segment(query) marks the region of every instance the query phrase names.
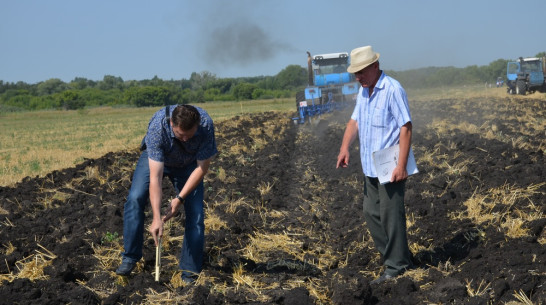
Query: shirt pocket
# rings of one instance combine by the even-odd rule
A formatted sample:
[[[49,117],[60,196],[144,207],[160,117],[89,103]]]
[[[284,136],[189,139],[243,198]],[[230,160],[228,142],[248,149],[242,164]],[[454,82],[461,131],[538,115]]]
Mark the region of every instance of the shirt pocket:
[[[371,120],[371,126],[375,128],[387,128],[392,117],[387,109],[374,109]]]

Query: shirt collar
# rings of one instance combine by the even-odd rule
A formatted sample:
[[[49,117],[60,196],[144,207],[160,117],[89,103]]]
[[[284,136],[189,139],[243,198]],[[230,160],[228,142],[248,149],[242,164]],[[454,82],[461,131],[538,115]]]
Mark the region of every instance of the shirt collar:
[[[374,87],[374,88],[373,92],[375,93],[377,89],[381,90],[384,89],[385,85],[385,81],[384,83],[385,78],[385,74],[382,70],[381,73],[381,74]],[[367,96],[370,97],[369,94],[369,88],[365,87],[360,88],[363,89],[362,93],[363,95],[363,92],[366,92]]]
[[[384,81],[385,79],[385,74],[382,70],[381,73],[381,74],[374,88],[374,92],[376,88],[377,89],[384,89],[385,85]]]

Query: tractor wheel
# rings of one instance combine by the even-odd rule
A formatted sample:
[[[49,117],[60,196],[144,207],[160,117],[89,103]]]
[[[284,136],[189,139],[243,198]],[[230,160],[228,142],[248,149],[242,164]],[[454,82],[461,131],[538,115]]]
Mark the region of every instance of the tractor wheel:
[[[516,83],[516,93],[519,95],[525,95],[526,91],[526,87],[524,82],[520,80],[519,79]]]

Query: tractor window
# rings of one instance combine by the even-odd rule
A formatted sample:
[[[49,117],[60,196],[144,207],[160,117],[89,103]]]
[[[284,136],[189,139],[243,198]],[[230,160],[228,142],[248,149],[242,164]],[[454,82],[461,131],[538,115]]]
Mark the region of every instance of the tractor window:
[[[318,74],[323,74],[342,73],[347,72],[347,66],[349,66],[345,63],[343,64],[336,64],[320,65],[320,69],[318,72]]]
[[[540,71],[542,67],[539,61],[524,61],[522,64],[522,71],[529,72],[533,72]]]
[[[338,65],[334,67],[333,72],[336,73],[340,73],[347,72],[347,68],[346,65]]]
[[[508,74],[514,74],[518,73],[518,64],[516,63],[509,63],[508,68]]]
[[[333,58],[323,59],[317,60],[316,58],[313,62],[313,68],[316,74],[325,75],[323,74],[342,73],[347,72],[348,62],[347,57],[342,57],[338,58]]]

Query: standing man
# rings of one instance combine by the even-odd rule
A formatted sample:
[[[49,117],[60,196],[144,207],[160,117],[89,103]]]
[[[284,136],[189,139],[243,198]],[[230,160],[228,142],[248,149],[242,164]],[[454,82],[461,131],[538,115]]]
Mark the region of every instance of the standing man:
[[[208,170],[211,159],[217,152],[213,122],[209,115],[201,108],[188,105],[172,105],[161,109],[152,116],[141,148],[142,152],[135,169],[131,187],[124,208],[124,249],[122,263],[115,272],[120,275],[129,275],[142,256],[144,223],[144,211],[149,197],[153,215],[153,219],[149,230],[153,237],[156,247],[162,235],[164,223],[177,214],[179,209],[183,204],[185,213],[185,230],[179,266],[182,271],[182,281],[193,282],[202,269],[204,242],[204,219],[203,196],[204,190],[203,179]],[[168,176],[176,190],[177,195],[170,203],[165,215],[161,218],[162,184],[163,176]]]
[[[398,81],[386,75],[379,67],[379,53],[375,53],[370,45],[352,50],[350,57],[351,61],[347,71],[355,74],[357,80],[362,86],[359,91],[355,108],[346,127],[337,161],[336,168],[349,166],[350,157],[349,148],[358,135],[360,143],[360,156],[365,177],[364,194],[364,216],[377,249],[383,257],[386,268],[384,274],[370,283],[375,284],[380,283],[395,277],[412,267],[411,257],[406,234],[406,221],[404,201],[405,180],[408,176],[406,168],[411,143],[412,127],[411,119],[407,97],[405,91]],[[391,182],[383,185],[379,183],[371,153],[400,143],[399,161],[391,176]]]

